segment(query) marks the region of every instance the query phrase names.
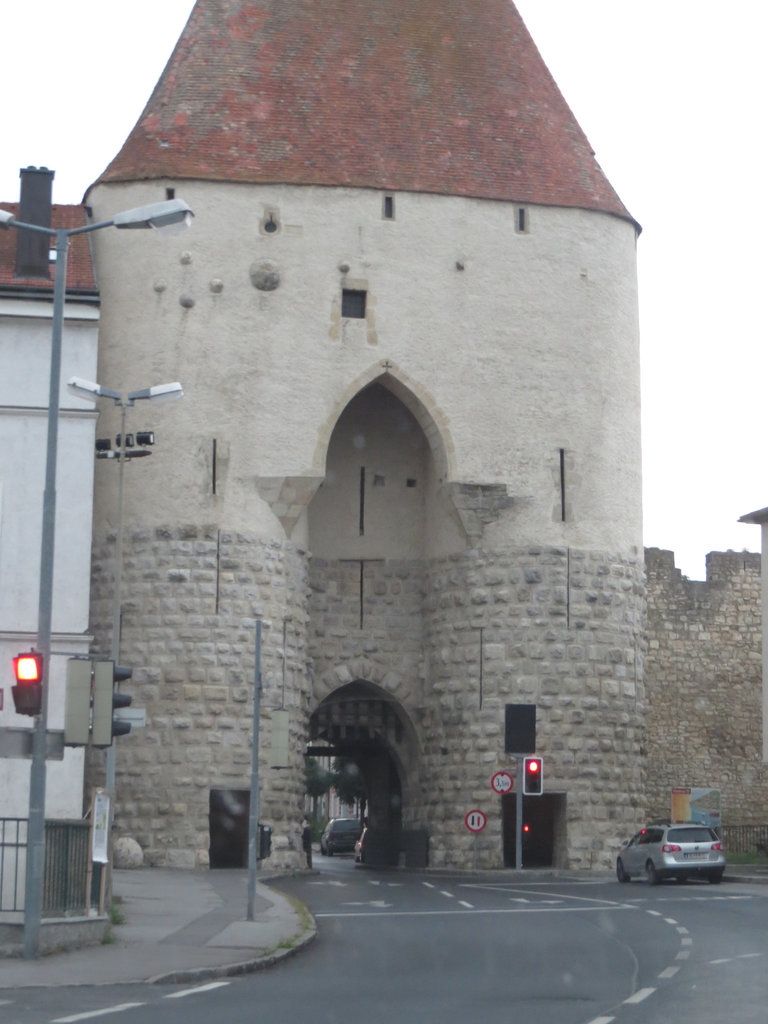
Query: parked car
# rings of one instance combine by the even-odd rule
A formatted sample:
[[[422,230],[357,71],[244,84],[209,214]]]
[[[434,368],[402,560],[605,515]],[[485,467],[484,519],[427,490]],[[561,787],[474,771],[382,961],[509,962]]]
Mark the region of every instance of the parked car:
[[[367,828],[364,828],[354,847],[355,859],[355,863],[365,863],[365,846],[366,842]]]
[[[361,832],[361,825],[359,820],[354,818],[336,818],[330,820],[322,834],[320,844],[321,853],[327,856],[331,856],[335,853],[350,853],[354,851],[356,842]]]
[[[714,885],[721,882],[726,864],[725,852],[717,833],[710,827],[698,824],[676,824],[644,827],[624,844],[616,862],[617,877],[620,882],[629,882],[633,876],[645,875],[649,883],[654,885],[668,877],[684,881],[694,877],[705,878]]]

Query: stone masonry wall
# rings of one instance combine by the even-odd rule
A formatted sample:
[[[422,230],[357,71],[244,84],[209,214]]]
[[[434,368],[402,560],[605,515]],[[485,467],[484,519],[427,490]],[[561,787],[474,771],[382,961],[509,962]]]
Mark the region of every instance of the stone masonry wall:
[[[707,582],[691,581],[674,568],[674,553],[657,549],[646,550],[649,643],[646,670],[648,697],[648,809],[650,817],[669,817],[672,787],[709,787],[721,789],[723,824],[763,824],[768,818],[768,766],[762,762],[762,725],[761,586],[760,555],[748,553],[712,553],[707,558]]]
[[[121,662],[133,667],[133,678],[123,688],[134,696],[134,706],[147,708],[147,728],[134,728],[129,736],[116,740],[116,831],[136,838],[150,864],[191,867],[208,863],[209,789],[250,789],[256,618],[262,619],[262,690],[259,770],[261,795],[260,820],[273,826],[273,865],[295,867],[301,860],[299,833],[304,793],[303,755],[308,705],[304,605],[307,589],[305,556],[292,546],[203,527],[184,527],[127,532],[125,538]],[[106,654],[110,648],[113,583],[114,537],[93,549],[92,628],[96,638],[94,650]],[[290,711],[290,772],[270,769],[271,711],[283,703],[283,621],[288,617],[285,669],[285,705]],[[89,776],[92,784],[103,784],[103,754],[92,753]]]
[[[607,864],[619,839],[644,816],[642,757],[644,730],[642,567],[635,563],[557,548],[527,548],[500,552],[473,551],[432,562],[365,562],[361,607],[359,563],[312,562],[312,652],[318,699],[357,676],[376,682],[395,695],[416,725],[421,756],[420,771],[422,803],[403,806],[405,827],[426,827],[430,834],[430,864],[465,867],[472,862],[474,840],[464,826],[464,815],[474,807],[488,810],[488,825],[478,841],[480,867],[502,866],[502,824],[499,800],[490,789],[491,775],[512,762],[504,753],[504,704],[537,703],[537,745],[546,762],[547,793],[560,793],[566,801],[567,832],[557,853],[560,866]]]
[[[643,635],[643,586],[641,566],[618,558],[560,548],[529,548],[502,552],[473,551],[431,565],[427,586],[429,692],[423,711],[425,761],[432,784],[426,791],[437,865],[454,866],[470,863],[473,838],[463,826],[464,813],[472,807],[491,810],[488,823],[479,840],[479,866],[497,867],[502,865],[502,820],[489,782],[494,771],[514,763],[504,752],[504,704],[509,703],[537,704],[536,748],[545,761],[545,793],[559,795],[565,829],[555,844],[555,866],[598,866],[609,862],[617,839],[636,818],[643,791],[642,753],[644,738]],[[483,649],[482,694],[480,690],[480,629]]]

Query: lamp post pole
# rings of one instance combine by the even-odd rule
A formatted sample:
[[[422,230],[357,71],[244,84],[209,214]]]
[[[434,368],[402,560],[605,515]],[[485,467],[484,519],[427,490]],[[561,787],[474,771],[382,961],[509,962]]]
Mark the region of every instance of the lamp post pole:
[[[71,237],[111,226],[122,228],[168,228],[190,223],[192,212],[183,200],[175,199],[117,214],[110,220],[68,229],[19,222],[9,211],[0,211],[0,228],[32,231],[55,237],[56,259],[54,273],[54,291],[47,431],[45,481],[43,499],[38,611],[37,649],[43,658],[41,711],[34,721],[30,775],[24,919],[24,958],[37,957],[42,910],[42,891],[45,845],[46,756],[51,647],[56,505],[56,479],[62,340],[66,291],[68,246]]]

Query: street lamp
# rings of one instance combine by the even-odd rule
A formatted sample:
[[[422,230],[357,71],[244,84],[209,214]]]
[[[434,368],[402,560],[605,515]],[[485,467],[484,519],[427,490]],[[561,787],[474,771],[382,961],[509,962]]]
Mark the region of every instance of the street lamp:
[[[126,451],[126,411],[138,400],[147,400],[156,404],[180,399],[183,395],[183,388],[179,382],[157,385],[123,394],[73,375],[67,383],[67,390],[76,397],[94,400],[99,397],[108,398],[121,408],[121,425],[118,448],[114,453],[120,463],[118,491],[118,514],[116,540],[111,648],[111,660],[117,666],[120,662],[121,593],[123,554],[123,495],[125,463],[132,453]],[[106,771],[106,787],[114,802],[115,778],[115,751],[112,745],[107,748]]]
[[[45,832],[46,744],[50,667],[56,499],[56,473],[62,340],[66,291],[68,244],[71,237],[112,226],[119,228],[153,228],[162,232],[181,230],[191,222],[192,211],[182,199],[173,199],[118,213],[112,219],[71,229],[47,227],[18,221],[10,211],[0,210],[0,228],[29,231],[55,238],[54,291],[52,317],[52,340],[47,429],[46,465],[43,505],[39,592],[37,649],[43,658],[41,713],[34,720],[30,782],[25,893],[24,958],[34,958],[38,952],[41,915]]]

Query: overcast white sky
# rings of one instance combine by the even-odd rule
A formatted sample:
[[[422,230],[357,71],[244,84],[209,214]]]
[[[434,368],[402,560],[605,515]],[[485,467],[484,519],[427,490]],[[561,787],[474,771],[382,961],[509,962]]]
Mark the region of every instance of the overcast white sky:
[[[673,549],[678,567],[691,578],[704,579],[704,557],[711,550],[760,550],[759,528],[736,523],[740,515],[768,505],[768,480],[764,471],[762,401],[766,388],[764,295],[767,291],[765,247],[766,127],[768,3],[757,0],[567,0],[518,0],[517,6],[614,187],[644,229],[638,244],[642,357],[645,545]],[[55,169],[54,202],[75,203],[113,157],[137,119],[191,11],[194,0],[136,0],[125,6],[98,0],[38,0],[33,4],[7,4],[2,15],[3,55],[0,65],[0,95],[4,96],[0,153],[0,200],[18,198],[18,169],[31,164]]]

